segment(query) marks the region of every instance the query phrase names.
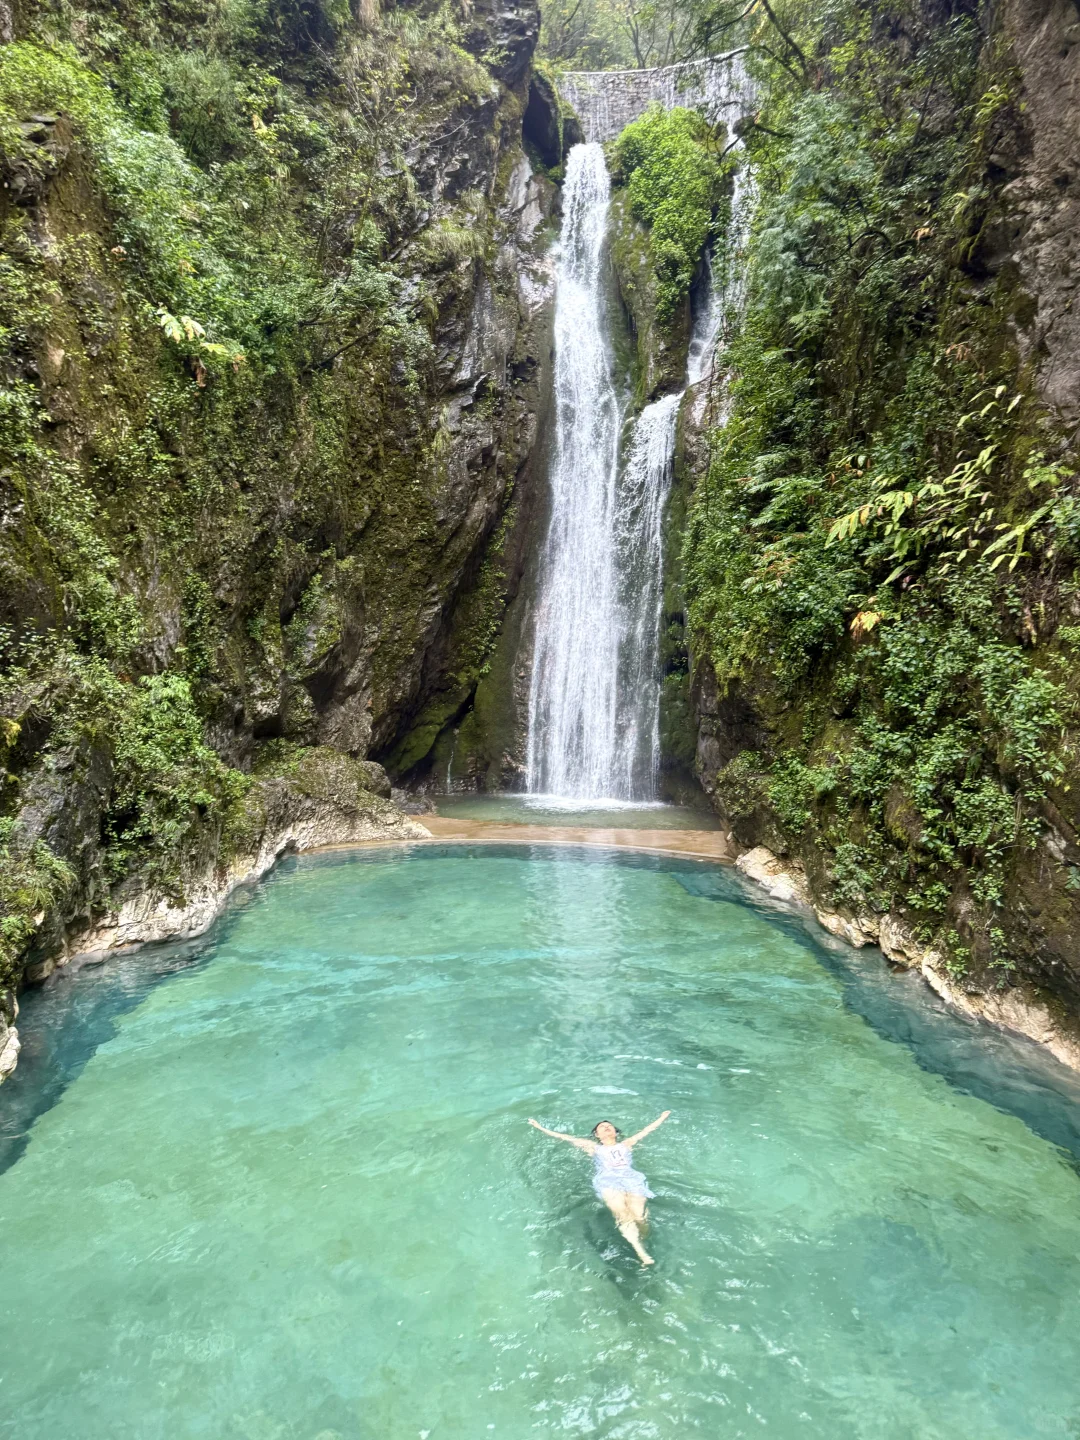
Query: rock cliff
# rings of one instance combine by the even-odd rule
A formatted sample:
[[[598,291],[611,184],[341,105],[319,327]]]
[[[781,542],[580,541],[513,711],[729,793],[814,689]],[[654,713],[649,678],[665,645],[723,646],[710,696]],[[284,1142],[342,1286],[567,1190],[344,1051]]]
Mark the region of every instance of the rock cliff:
[[[463,7],[458,17],[362,4],[357,13],[284,0],[242,23],[215,7],[87,6],[73,19],[45,6],[22,6],[12,18],[0,84],[3,417],[0,423],[0,910],[0,1074],[14,1057],[15,990],[69,954],[203,927],[223,894],[286,847],[420,832],[391,805],[380,758],[400,773],[423,761],[446,723],[470,704],[514,588],[515,520],[533,504],[531,462],[549,369],[549,233],[558,192],[522,148],[539,11],[529,0]]]
[[[703,458],[701,427],[685,420],[680,492],[689,508],[685,554],[699,777],[743,845],[774,856],[854,943],[878,942],[900,963],[915,963],[959,1005],[1029,1031],[1075,1063],[1080,1025],[1080,813],[1077,809],[1077,498],[1075,428],[1077,420],[1075,191],[1080,152],[1080,12],[1071,0],[997,5],[928,3],[844,10],[831,26],[805,22],[800,76],[765,80],[763,111],[744,136],[764,183],[752,253],[747,321],[730,354],[729,418]]]
[[[1041,397],[1065,426],[1073,430],[1080,420],[1080,314],[1074,305],[1080,274],[1080,9],[1073,0],[1033,0],[1003,6],[1002,27],[1023,80],[1025,125],[1015,155],[995,157],[1008,177],[1005,189],[1009,217],[999,239],[999,260],[1015,265],[1031,304],[1018,319],[1017,337],[1022,357],[1033,364]]]

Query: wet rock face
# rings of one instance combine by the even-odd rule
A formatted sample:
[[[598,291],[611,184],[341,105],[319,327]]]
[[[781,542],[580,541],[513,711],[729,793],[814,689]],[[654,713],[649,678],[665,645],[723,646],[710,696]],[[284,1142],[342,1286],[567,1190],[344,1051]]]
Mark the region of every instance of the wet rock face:
[[[1009,0],[1002,11],[1002,25],[1022,74],[1027,130],[1016,156],[1000,156],[1002,166],[1015,173],[1005,192],[1011,208],[1010,233],[1002,237],[1000,260],[1014,264],[1031,303],[1017,312],[1016,333],[1023,355],[1033,361],[1042,398],[1070,426],[1080,420],[1080,304],[1076,304],[1080,282],[1080,10],[1073,0]]]
[[[510,0],[479,0],[471,7],[472,23],[466,35],[466,48],[485,62],[496,76],[510,86],[516,86],[527,72],[539,36],[540,20],[539,6]]]
[[[472,788],[499,776],[516,777],[525,719],[525,701],[513,672],[526,597],[521,591],[529,557],[539,551],[545,471],[542,443],[550,396],[554,282],[548,243],[559,199],[557,188],[522,155],[515,161],[497,210],[498,251],[491,276],[475,290],[468,316],[448,347],[444,424],[453,441],[451,462],[456,503],[470,505],[467,523],[485,526],[486,545],[472,560],[452,606],[439,612],[417,690],[405,717],[377,751],[393,774],[412,783],[445,778],[454,756],[454,781]],[[489,637],[481,654],[476,641],[481,631]]]
[[[227,765],[249,773],[274,742],[347,757],[351,767],[368,765],[370,797],[337,825],[319,798],[299,798],[295,780],[258,784],[273,812],[261,827],[260,855],[286,832],[341,840],[396,825],[386,774],[365,756],[390,761],[423,731],[436,740],[447,715],[468,704],[518,578],[516,554],[550,358],[550,281],[545,256],[558,190],[525,157],[521,133],[540,12],[532,0],[473,6],[468,48],[483,63],[460,80],[451,55],[414,97],[403,151],[414,189],[386,244],[398,264],[404,295],[421,296],[432,353],[405,400],[406,374],[375,357],[359,385],[376,419],[357,413],[345,442],[354,447],[339,484],[348,501],[313,484],[288,453],[304,444],[306,422],[274,431],[275,415],[254,412],[249,437],[253,474],[277,468],[278,480],[256,491],[246,472],[228,487],[238,498],[221,522],[232,527],[223,561],[206,560],[206,599],[227,642],[208,659],[205,740]],[[55,330],[29,363],[73,462],[109,421],[92,399],[118,363],[116,335],[131,336],[144,379],[158,362],[156,329],[137,331],[122,287],[111,278],[120,264],[109,214],[64,116],[36,115],[26,119],[29,161],[3,171],[0,208],[18,215],[39,250],[75,231],[104,259],[78,292],[57,291]],[[32,700],[5,718],[21,736],[18,749],[0,757],[18,778],[4,797],[23,849],[41,841],[75,877],[10,974],[0,966],[0,1053],[13,1054],[5,1029],[14,1017],[14,988],[27,964],[38,979],[82,934],[127,907],[134,916],[153,887],[136,870],[119,886],[105,864],[116,763],[107,734],[58,751],[48,732],[36,733]],[[160,556],[132,548],[123,575],[146,623],[126,682],[180,668],[186,642],[185,577]],[[47,628],[64,622],[47,579],[25,567],[0,589],[0,622]],[[174,868],[177,885],[216,895],[225,839],[219,822],[196,820]],[[413,760],[428,750],[413,742]]]
[[[0,157],[0,176],[4,188],[13,202],[20,207],[38,204],[44,197],[52,181],[59,172],[68,156],[71,142],[71,128],[66,120],[53,114],[33,114],[19,125],[23,137],[32,144],[28,157],[12,161]],[[4,35],[4,15],[0,8],[0,43],[12,40],[11,34]]]
[[[584,136],[576,116],[561,103],[555,87],[546,75],[536,71],[530,78],[527,103],[523,117],[523,135],[526,143],[534,149],[542,164],[550,169],[562,165],[571,146],[583,142]]]
[[[40,840],[71,866],[76,883],[65,897],[64,909],[48,913],[26,958],[27,978],[41,978],[41,968],[48,958],[63,952],[69,933],[88,924],[95,910],[108,903],[109,890],[100,840],[112,780],[113,762],[107,744],[86,739],[77,744],[64,747],[39,768],[24,786],[18,824],[23,842],[30,845]]]

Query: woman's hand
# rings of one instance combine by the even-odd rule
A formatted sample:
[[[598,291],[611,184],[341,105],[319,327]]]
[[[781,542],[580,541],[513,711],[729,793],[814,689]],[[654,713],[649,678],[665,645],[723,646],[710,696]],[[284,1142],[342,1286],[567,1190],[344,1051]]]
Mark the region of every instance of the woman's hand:
[[[527,1123],[535,1128],[540,1129],[544,1128],[534,1119],[530,1117]]]
[[[667,1110],[662,1113],[660,1117],[623,1142],[627,1145],[632,1147],[641,1140],[654,1131],[669,1117],[672,1112]]]

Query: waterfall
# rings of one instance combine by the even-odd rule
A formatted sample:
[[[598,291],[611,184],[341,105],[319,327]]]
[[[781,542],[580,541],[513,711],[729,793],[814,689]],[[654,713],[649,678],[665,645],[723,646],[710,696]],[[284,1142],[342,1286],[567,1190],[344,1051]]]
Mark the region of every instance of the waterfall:
[[[694,322],[687,358],[686,382],[688,387],[695,386],[711,375],[724,312],[724,290],[718,283],[711,252],[707,252],[705,259],[706,274],[702,297]]]
[[[746,306],[746,249],[757,201],[757,187],[748,163],[743,163],[734,174],[732,204],[724,246],[724,265],[718,275],[712,252],[706,254],[706,283],[698,306],[687,354],[687,389],[694,389],[693,422],[700,423],[709,408],[714,379],[719,379],[719,396],[714,399],[711,417],[716,425],[726,425],[731,407],[727,375],[717,369],[717,357],[722,355]]]
[[[654,799],[660,762],[660,623],[663,612],[664,557],[663,522],[670,486],[681,394],[667,394],[644,408],[636,422],[620,487],[617,543],[621,582],[618,628],[620,647],[620,691],[626,698],[616,736],[614,764],[615,795],[640,799]]]
[[[757,199],[757,190],[751,167],[744,161],[735,172],[729,220],[725,240],[723,270],[718,275],[712,254],[706,254],[706,281],[695,319],[687,360],[686,387],[698,387],[714,378],[718,351],[723,352],[744,311],[746,296],[746,275],[745,254]],[[715,422],[723,426],[728,418],[729,398],[725,382],[714,414]],[[707,387],[702,387],[695,401],[694,420],[701,421],[708,399]]]
[[[558,258],[555,315],[555,442],[551,473],[551,519],[541,557],[528,720],[527,791],[574,800],[654,800],[660,763],[660,640],[664,578],[663,519],[669,492],[679,413],[685,391],[665,395],[644,408],[635,423],[621,475],[619,467],[620,403],[614,375],[607,308],[605,235],[611,187],[599,144],[575,146],[567,159],[563,230]],[[741,310],[741,260],[754,200],[753,184],[745,165],[736,176],[724,271],[718,284],[710,262],[705,294],[699,301],[688,358],[686,386],[706,388],[729,321]]]
[[[605,245],[610,184],[600,145],[576,145],[568,155],[564,188],[564,217],[557,266],[555,313],[555,441],[551,472],[551,517],[541,560],[528,723],[527,790],[583,800],[628,795],[616,779],[619,696],[619,651],[616,498],[621,409],[614,378],[605,289]]]

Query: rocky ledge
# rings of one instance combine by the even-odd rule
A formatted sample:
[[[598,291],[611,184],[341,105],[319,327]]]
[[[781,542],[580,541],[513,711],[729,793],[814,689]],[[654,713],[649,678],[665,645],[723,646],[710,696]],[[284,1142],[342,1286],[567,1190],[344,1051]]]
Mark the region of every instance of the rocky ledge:
[[[238,816],[220,843],[206,846],[209,852],[186,858],[182,874],[165,885],[148,884],[136,879],[119,888],[104,911],[75,924],[41,948],[23,973],[26,982],[40,982],[73,958],[99,960],[140,944],[193,937],[206,931],[234,890],[263,876],[283,854],[366,841],[428,839],[431,833],[390,801],[390,784],[381,766],[328,749],[314,748],[287,755],[256,775]],[[9,991],[0,1007],[0,1083],[14,1070],[18,1059],[17,1002]]]
[[[737,868],[776,899],[810,911],[827,931],[857,948],[876,944],[890,963],[920,972],[932,989],[950,1005],[969,1017],[981,1019],[1031,1038],[1046,1047],[1061,1063],[1080,1072],[1080,1024],[1028,986],[1010,984],[1004,975],[997,989],[977,987],[971,980],[951,972],[942,953],[923,945],[898,918],[890,914],[847,915],[820,907],[815,901],[803,866],[791,859],[781,860],[762,845],[743,853],[736,861]]]

